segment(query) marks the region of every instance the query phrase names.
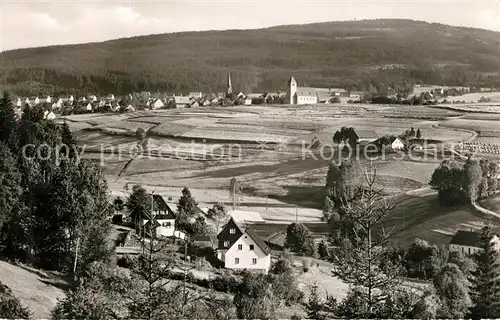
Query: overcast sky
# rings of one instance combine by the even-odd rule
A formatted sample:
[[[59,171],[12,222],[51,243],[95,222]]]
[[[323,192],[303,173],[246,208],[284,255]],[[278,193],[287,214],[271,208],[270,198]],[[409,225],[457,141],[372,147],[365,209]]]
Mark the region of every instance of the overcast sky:
[[[27,47],[101,41],[117,38],[158,33],[220,29],[246,29],[288,24],[299,24],[315,22],[371,18],[405,18],[463,26],[469,26],[500,31],[500,0],[490,0],[448,1],[444,0],[388,1],[324,0],[320,1],[246,0],[204,1],[146,0],[124,1],[115,0],[105,1],[55,0],[51,1],[19,0],[0,0],[0,50],[6,50]]]

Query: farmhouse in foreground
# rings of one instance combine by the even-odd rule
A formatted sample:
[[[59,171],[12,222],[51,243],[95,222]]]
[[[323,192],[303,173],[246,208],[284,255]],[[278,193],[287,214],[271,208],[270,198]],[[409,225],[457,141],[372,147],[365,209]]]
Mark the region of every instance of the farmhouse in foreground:
[[[480,234],[479,232],[472,231],[459,230],[455,234],[450,241],[449,246],[449,252],[460,252],[464,254],[473,254],[480,250],[479,246]]]
[[[449,252],[460,252],[467,255],[471,254],[475,254],[477,252],[481,250],[480,245],[481,232],[458,230],[455,234],[450,241],[449,246]],[[493,236],[492,242],[494,242],[497,247],[500,247],[500,239],[497,234]]]
[[[271,251],[264,241],[252,231],[250,227],[245,227],[238,224],[232,217],[218,235],[218,244],[217,255],[218,259],[224,262],[225,268],[232,269],[246,269],[258,271],[268,274],[271,263]]]

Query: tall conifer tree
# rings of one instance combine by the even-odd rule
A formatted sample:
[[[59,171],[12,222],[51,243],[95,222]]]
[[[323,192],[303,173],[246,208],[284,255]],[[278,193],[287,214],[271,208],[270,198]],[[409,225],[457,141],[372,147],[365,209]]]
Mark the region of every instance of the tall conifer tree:
[[[477,268],[472,272],[471,287],[471,293],[473,305],[470,311],[470,315],[473,319],[488,318],[500,318],[500,269],[498,244],[494,239],[496,238],[489,226],[487,226],[482,229],[480,240],[480,246],[481,250],[474,255],[474,260]]]

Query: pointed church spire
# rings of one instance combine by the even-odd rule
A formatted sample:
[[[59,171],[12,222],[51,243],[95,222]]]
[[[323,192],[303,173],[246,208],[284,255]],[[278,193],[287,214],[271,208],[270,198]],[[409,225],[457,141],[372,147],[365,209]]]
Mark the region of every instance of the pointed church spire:
[[[228,73],[228,79],[227,88],[227,92],[228,94],[232,94],[232,85],[230,73]]]

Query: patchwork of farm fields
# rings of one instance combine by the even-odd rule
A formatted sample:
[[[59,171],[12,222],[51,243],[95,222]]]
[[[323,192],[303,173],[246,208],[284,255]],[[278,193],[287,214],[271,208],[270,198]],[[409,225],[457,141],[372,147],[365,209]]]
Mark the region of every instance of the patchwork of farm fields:
[[[238,178],[246,198],[240,205],[250,211],[259,212],[266,222],[281,223],[295,221],[296,205],[300,222],[318,222],[323,204],[325,178],[329,163],[342,159],[332,140],[334,132],[344,126],[353,127],[361,136],[373,139],[387,134],[398,135],[411,128],[420,129],[423,138],[446,143],[500,138],[500,115],[475,113],[421,106],[333,105],[313,106],[243,106],[228,108],[206,108],[145,111],[122,114],[68,116],[68,123],[80,143],[94,152],[88,152],[84,155],[103,165],[103,170],[115,194],[123,192],[123,185],[142,184],[160,194],[177,199],[183,186],[198,190],[194,194],[201,206],[209,207],[218,201],[229,202],[228,191],[230,178]],[[470,208],[462,207],[447,211],[439,207],[434,196],[423,197],[404,195],[414,190],[427,187],[432,173],[443,158],[426,159],[411,161],[407,156],[397,160],[393,157],[371,161],[379,176],[378,184],[386,194],[399,196],[397,211],[386,221],[397,228],[397,240],[405,243],[417,236],[440,243],[448,241],[451,235],[443,229],[457,228],[463,224],[473,225],[485,220]],[[306,149],[315,136],[330,147],[330,151]],[[145,129],[146,139],[139,141],[134,133],[139,128]],[[108,146],[106,155],[99,155],[101,144]],[[266,201],[277,207],[272,209],[266,207]],[[363,166],[371,164],[365,159],[360,159]]]
[[[500,132],[500,120],[484,120],[462,119],[454,119],[450,120],[442,121],[441,125],[447,127],[463,129],[479,132],[479,133],[486,132]]]

